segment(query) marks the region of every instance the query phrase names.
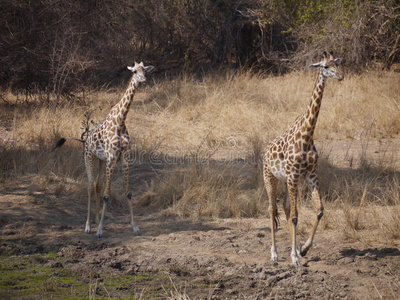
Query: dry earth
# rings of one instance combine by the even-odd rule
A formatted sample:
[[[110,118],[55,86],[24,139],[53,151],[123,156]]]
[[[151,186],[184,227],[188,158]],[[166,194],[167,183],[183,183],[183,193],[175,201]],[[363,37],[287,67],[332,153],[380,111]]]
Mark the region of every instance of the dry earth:
[[[134,299],[161,298],[181,298],[185,295],[193,299],[400,299],[400,253],[398,243],[367,245],[361,241],[348,240],[340,229],[331,224],[331,228],[317,231],[315,245],[302,260],[302,266],[295,268],[290,265],[290,253],[286,222],[282,220],[281,228],[277,234],[279,258],[278,264],[269,261],[270,236],[268,219],[226,219],[194,222],[175,218],[164,218],[158,213],[147,208],[136,209],[137,220],[142,230],[142,236],[135,237],[128,225],[129,214],[120,206],[112,206],[107,215],[106,227],[103,239],[97,240],[94,233],[87,235],[83,232],[86,212],[85,196],[72,202],[71,197],[55,195],[52,191],[32,191],[30,178],[26,178],[17,186],[0,190],[0,226],[1,248],[16,257],[40,253],[57,252],[56,259],[38,261],[43,265],[73,270],[81,276],[83,284],[125,274],[146,276],[152,275],[153,280],[131,282],[107,289],[107,293],[98,290],[98,297],[132,297],[132,290],[136,291]],[[0,290],[0,297],[7,299],[13,296],[13,290]],[[170,292],[161,287],[172,283],[174,287]],[[38,299],[39,295],[29,295],[22,299]],[[300,239],[305,240],[304,234]]]

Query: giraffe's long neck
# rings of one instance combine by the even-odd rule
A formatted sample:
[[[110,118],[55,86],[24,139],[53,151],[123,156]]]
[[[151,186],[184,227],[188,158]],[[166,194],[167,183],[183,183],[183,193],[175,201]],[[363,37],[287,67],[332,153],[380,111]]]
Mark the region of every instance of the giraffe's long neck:
[[[114,106],[109,115],[113,118],[113,122],[117,124],[118,125],[122,125],[124,124],[131,105],[135,92],[135,87],[131,84],[131,80],[129,84],[129,85],[120,101]]]
[[[304,118],[303,123],[301,127],[301,132],[305,133],[311,137],[313,136],[318,117],[321,105],[324,90],[325,86],[326,78],[321,71],[318,75],[314,90],[309,104],[304,114]]]

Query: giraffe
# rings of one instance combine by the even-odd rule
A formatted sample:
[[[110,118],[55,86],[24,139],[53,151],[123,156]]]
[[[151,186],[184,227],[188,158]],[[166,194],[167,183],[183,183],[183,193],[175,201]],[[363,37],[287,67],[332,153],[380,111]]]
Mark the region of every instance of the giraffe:
[[[112,176],[116,163],[120,160],[123,169],[124,177],[124,191],[130,211],[130,215],[131,225],[135,235],[141,235],[140,230],[134,221],[133,208],[131,201],[132,195],[129,184],[129,164],[131,159],[130,144],[130,138],[125,123],[136,89],[140,83],[144,83],[146,80],[145,74],[153,70],[154,66],[144,66],[143,62],[139,63],[135,63],[133,67],[129,66],[127,67],[133,74],[122,98],[111,110],[105,119],[88,132],[86,140],[80,139],[70,138],[84,143],[84,157],[86,170],[88,178],[88,211],[85,232],[90,233],[91,200],[94,191],[96,199],[96,220],[98,227],[96,237],[101,238],[103,234],[104,222],[104,218],[106,207],[110,197],[111,183]],[[101,185],[104,183],[105,176],[105,186],[103,194],[103,205],[99,222],[99,206]],[[95,166],[96,161],[98,161],[98,177],[96,183]],[[60,147],[67,139],[63,138],[58,142],[56,147]]]
[[[312,245],[314,236],[319,222],[323,215],[324,208],[320,197],[317,170],[318,154],[314,144],[313,136],[321,104],[325,84],[328,77],[341,81],[343,76],[338,69],[342,59],[334,59],[332,50],[328,53],[323,51],[323,60],[308,67],[319,71],[311,99],[311,100],[304,113],[296,119],[293,125],[283,134],[275,139],[267,145],[266,152],[264,158],[263,176],[269,200],[269,212],[271,220],[271,235],[272,239],[271,252],[271,261],[277,261],[278,257],[276,247],[275,233],[279,223],[279,219],[276,201],[276,194],[278,181],[286,181],[287,185],[287,197],[283,204],[284,211],[288,222],[288,226],[291,243],[291,259],[293,265],[299,266],[299,257],[305,256]],[[298,220],[298,216],[297,201],[299,180],[304,177],[308,184],[315,207],[316,211],[316,217],[308,239],[303,246],[298,249],[296,247],[296,228]]]

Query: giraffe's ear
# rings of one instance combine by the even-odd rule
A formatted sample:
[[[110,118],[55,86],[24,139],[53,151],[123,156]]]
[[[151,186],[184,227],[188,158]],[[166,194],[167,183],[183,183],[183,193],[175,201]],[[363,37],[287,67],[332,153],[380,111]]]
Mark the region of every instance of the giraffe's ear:
[[[337,57],[334,61],[336,66],[338,66],[342,63],[342,59],[338,58]]]
[[[142,61],[138,64],[143,67],[144,67],[143,61]]]
[[[144,68],[147,74],[148,73],[149,73],[153,71],[154,69],[154,67],[152,66],[148,66],[144,67]]]
[[[309,67],[309,69],[315,70],[321,67],[321,62],[319,62],[317,63],[311,64]]]
[[[128,66],[127,65],[127,69],[133,72],[134,71],[134,67]]]

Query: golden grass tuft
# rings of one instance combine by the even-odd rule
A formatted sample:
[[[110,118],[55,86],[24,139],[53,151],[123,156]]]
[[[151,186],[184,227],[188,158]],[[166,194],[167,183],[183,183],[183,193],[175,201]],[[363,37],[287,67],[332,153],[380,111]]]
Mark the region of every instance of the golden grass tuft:
[[[152,205],[158,207],[165,208],[164,216],[175,215],[184,218],[190,218],[197,220],[202,217],[222,218],[235,217],[247,217],[265,214],[266,205],[264,199],[261,198],[256,189],[248,186],[247,178],[240,173],[244,168],[236,169],[232,166],[214,166],[206,164],[192,164],[179,169],[166,172],[158,178],[156,182],[153,181],[148,191],[144,193],[139,201],[143,206]]]

